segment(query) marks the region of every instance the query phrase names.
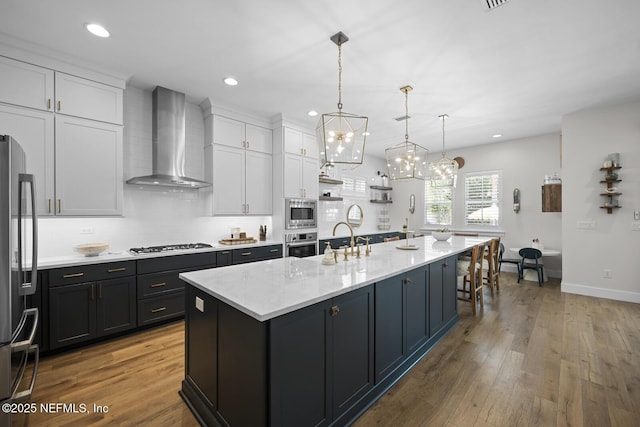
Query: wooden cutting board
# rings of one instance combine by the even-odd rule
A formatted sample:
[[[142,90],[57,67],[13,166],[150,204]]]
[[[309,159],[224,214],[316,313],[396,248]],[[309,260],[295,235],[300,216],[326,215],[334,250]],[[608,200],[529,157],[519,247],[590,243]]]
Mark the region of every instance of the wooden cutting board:
[[[228,238],[220,240],[219,241],[220,244],[227,245],[235,245],[244,244],[257,243],[256,239],[252,237],[247,237],[245,238]]]

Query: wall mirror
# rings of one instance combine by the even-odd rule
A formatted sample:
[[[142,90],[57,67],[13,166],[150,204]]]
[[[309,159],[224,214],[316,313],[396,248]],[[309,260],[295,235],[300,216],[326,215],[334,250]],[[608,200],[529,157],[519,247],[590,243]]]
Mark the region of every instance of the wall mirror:
[[[410,196],[409,203],[409,211],[412,215],[415,211],[415,194],[411,194]]]
[[[362,224],[363,220],[363,213],[362,209],[359,205],[355,204],[350,206],[347,212],[347,220],[348,224],[354,228],[358,227]]]

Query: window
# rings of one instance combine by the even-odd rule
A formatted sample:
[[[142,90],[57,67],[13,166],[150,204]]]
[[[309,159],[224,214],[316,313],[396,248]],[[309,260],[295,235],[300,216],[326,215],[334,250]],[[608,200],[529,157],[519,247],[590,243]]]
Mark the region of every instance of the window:
[[[501,171],[494,171],[492,172],[482,172],[474,174],[467,174],[465,178],[465,225],[498,226],[501,224],[501,186]]]
[[[343,183],[342,188],[342,196],[350,196],[356,198],[367,198],[367,181],[365,177],[347,176],[343,175],[341,179],[342,179]]]
[[[425,210],[424,215],[425,221],[425,225],[441,225],[448,226],[452,225],[452,213],[453,207],[452,202],[453,188],[449,187],[432,187],[429,180],[425,180]]]

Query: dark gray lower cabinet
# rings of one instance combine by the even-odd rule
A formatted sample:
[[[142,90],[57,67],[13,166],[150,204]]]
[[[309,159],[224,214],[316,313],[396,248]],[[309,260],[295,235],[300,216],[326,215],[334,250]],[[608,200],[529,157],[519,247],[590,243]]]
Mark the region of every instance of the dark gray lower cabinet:
[[[382,281],[375,284],[375,377],[376,383],[380,382],[404,362],[406,357],[418,350],[429,338],[428,272],[430,267],[425,266]]]
[[[389,278],[375,284],[375,380],[377,384],[398,366],[400,365],[406,355],[404,338],[405,334],[405,277],[402,275]]]
[[[456,280],[456,257],[450,257],[430,264],[429,279],[429,299],[430,335],[437,333],[446,323],[457,315]]]
[[[263,322],[257,320],[192,286],[187,284],[186,349],[186,377],[182,385],[181,394],[202,425],[301,426],[335,426],[348,425],[398,379],[452,327],[457,319],[455,297],[455,256],[396,276]]]
[[[429,280],[429,265],[406,273],[406,280],[404,284],[405,298],[406,303],[405,307],[406,331],[406,354],[411,355],[417,350],[427,341],[430,336],[429,329],[429,302],[428,298]]]
[[[49,332],[50,348],[53,349],[81,342],[134,328],[136,324],[136,286],[135,277],[124,277],[89,283],[82,283],[53,287],[49,288]]]

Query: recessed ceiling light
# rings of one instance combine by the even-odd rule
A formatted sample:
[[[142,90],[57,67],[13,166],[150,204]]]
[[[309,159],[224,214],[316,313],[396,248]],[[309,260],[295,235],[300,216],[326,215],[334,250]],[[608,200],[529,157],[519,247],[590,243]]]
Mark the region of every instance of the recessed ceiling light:
[[[85,25],[85,27],[88,31],[94,35],[99,37],[106,38],[110,36],[110,34],[108,30],[107,30],[102,26],[98,24],[92,23],[90,23]]]
[[[318,112],[314,110],[311,110],[307,112],[307,115],[311,117],[314,117],[318,115]]]
[[[238,80],[233,77],[227,77],[223,80],[225,84],[230,86],[234,86],[238,85]]]
[[[494,138],[499,138],[503,136],[502,134],[495,134],[491,136]]]

